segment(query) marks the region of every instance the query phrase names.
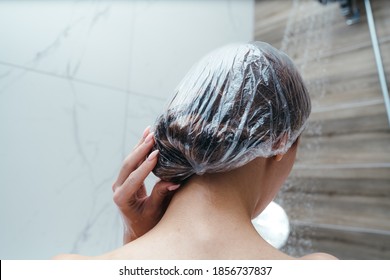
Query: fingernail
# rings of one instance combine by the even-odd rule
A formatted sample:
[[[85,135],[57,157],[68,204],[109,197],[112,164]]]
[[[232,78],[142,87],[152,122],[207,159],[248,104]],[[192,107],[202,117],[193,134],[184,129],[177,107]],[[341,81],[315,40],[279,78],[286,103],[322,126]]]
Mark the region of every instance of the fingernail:
[[[156,150],[154,151],[148,156],[148,160],[150,161],[154,159],[158,155],[159,151],[160,150]]]
[[[153,139],[154,135],[155,134],[151,133],[146,137],[145,142],[145,144],[151,143],[149,142]]]
[[[150,130],[150,126],[147,126],[143,133],[142,138],[145,139],[148,134]]]
[[[180,184],[175,184],[177,185],[172,185],[167,187],[167,188],[169,191],[173,191],[179,188],[180,186]]]

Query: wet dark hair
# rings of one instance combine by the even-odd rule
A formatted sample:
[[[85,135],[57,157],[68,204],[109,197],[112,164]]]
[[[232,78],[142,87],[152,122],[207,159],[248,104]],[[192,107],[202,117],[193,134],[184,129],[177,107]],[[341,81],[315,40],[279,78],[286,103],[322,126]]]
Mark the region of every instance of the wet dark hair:
[[[158,117],[155,126],[155,148],[160,151],[159,161],[153,171],[156,176],[167,181],[182,183],[194,174],[212,173],[227,171],[243,165],[257,157],[267,157],[287,151],[301,133],[311,110],[310,99],[303,81],[298,71],[288,56],[265,43],[254,42],[248,44],[229,46],[215,52],[204,59],[188,74],[178,88],[172,101],[164,113]],[[280,148],[279,142],[284,138],[288,140],[286,145]]]

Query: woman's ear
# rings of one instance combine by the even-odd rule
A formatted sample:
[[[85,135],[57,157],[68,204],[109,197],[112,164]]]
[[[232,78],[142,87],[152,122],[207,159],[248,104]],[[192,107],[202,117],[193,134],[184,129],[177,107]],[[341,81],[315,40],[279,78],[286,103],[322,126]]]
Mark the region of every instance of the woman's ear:
[[[274,146],[274,149],[277,150],[282,150],[284,149],[286,145],[288,140],[288,136],[287,134],[283,134],[283,136],[277,142]],[[284,153],[280,153],[275,155],[275,160],[279,162],[280,161],[281,161],[284,155]]]
[[[277,162],[281,161],[284,155],[285,154],[277,154],[276,156],[275,154],[275,159]]]

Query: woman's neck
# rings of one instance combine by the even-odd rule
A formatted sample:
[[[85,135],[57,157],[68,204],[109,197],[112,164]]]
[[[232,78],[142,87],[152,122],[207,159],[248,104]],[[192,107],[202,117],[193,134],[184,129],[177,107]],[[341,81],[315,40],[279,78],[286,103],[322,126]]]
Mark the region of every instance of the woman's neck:
[[[246,204],[245,203],[240,196],[236,196],[231,192],[221,192],[220,190],[226,186],[220,185],[208,185],[197,182],[191,182],[184,186],[174,195],[166,212],[163,218],[163,221],[182,221],[188,218],[195,219],[197,224],[202,222],[206,223],[210,223],[212,227],[215,227],[223,221],[226,222],[238,220],[250,222],[251,218],[251,207]],[[192,223],[195,221],[187,221]]]
[[[248,167],[231,172],[199,176],[195,176],[191,179],[175,193],[165,214],[156,229],[161,229],[165,228],[170,230],[183,231],[190,230],[196,237],[207,238],[224,236],[228,234],[240,234],[241,238],[243,230],[255,232],[251,222],[255,209],[262,203],[261,186],[255,182],[262,182],[261,178],[254,178],[252,173],[252,178],[247,173]],[[258,170],[256,177],[262,176],[261,168],[256,167]]]

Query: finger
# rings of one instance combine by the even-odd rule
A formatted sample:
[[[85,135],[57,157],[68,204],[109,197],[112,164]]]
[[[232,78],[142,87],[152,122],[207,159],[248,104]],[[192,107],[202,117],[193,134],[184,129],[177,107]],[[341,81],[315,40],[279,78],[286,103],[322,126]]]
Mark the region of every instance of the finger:
[[[133,151],[139,146],[143,143],[146,138],[150,133],[150,126],[147,126],[145,129],[141,138],[134,148],[133,147]]]
[[[153,133],[149,133],[149,134],[141,144],[131,153],[127,156],[123,163],[123,165],[120,171],[117,179],[113,186],[114,192],[117,187],[118,187],[122,185],[131,173],[139,167],[140,163],[141,162],[145,161],[145,158],[152,148],[154,144],[154,137]]]
[[[133,149],[133,151],[137,149],[144,141],[146,138],[150,133],[150,126],[149,126],[144,130],[143,135],[139,142],[137,144]],[[144,159],[141,159],[141,161],[139,161],[136,167],[138,167],[142,163]]]
[[[133,198],[138,190],[143,184],[143,183],[146,178],[154,168],[157,162],[158,153],[159,151],[155,149],[149,156],[140,166],[129,175],[121,187],[116,189],[114,195],[114,201],[119,205],[124,205],[128,200]]]
[[[121,172],[124,172],[124,166],[126,163],[128,159],[128,158],[131,154],[127,156],[123,162],[123,164],[117,179],[114,183],[112,187],[112,189],[115,193],[116,188],[122,184],[125,179],[128,175],[127,176]],[[150,126],[147,126],[145,129],[141,138],[137,144],[133,149],[133,151],[137,148],[144,142],[146,138],[150,133]],[[123,178],[124,176],[125,178]]]
[[[152,205],[155,207],[161,207],[166,198],[173,194],[173,191],[179,188],[180,184],[172,184],[172,182],[160,181],[154,187],[151,194],[149,200],[150,198]]]
[[[144,130],[143,135],[139,142],[137,144],[133,149],[133,151],[137,149],[145,140],[146,138],[150,133],[150,126],[149,126]],[[142,159],[142,160],[138,162],[137,167],[142,163],[144,159]]]

